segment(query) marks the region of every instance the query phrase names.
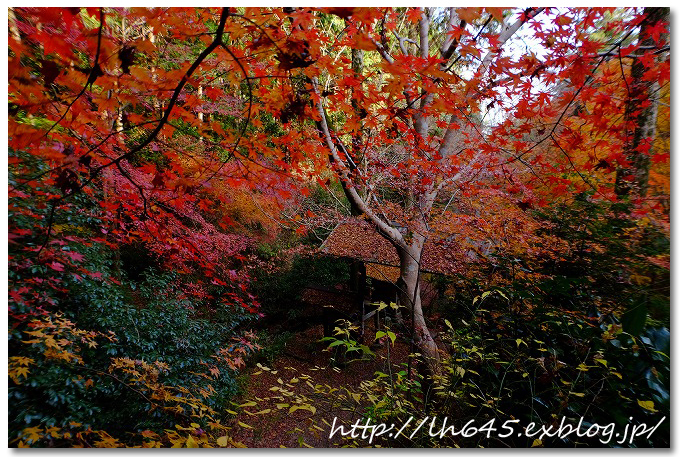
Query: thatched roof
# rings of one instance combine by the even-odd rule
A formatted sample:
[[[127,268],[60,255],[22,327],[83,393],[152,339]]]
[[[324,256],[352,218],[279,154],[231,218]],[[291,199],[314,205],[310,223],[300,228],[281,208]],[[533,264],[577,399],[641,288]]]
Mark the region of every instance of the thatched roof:
[[[399,267],[399,258],[395,247],[377,232],[373,225],[365,221],[354,219],[339,223],[319,249],[323,252],[330,255],[361,260],[367,263],[372,263],[394,267]],[[453,243],[431,242],[426,242],[422,259],[421,271],[449,275],[462,272],[462,263],[464,252]]]

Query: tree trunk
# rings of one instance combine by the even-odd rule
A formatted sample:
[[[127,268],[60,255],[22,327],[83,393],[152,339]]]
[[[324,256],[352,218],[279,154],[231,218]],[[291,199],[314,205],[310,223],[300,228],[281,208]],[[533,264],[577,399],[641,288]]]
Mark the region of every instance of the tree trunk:
[[[644,77],[646,70],[645,66],[637,57],[633,62],[631,70],[631,79],[626,110],[626,122],[635,124],[625,147],[625,156],[630,165],[617,169],[615,191],[618,196],[626,196],[632,192],[643,198],[646,194],[648,185],[650,158],[653,151],[652,145],[656,136],[656,128],[658,107],[659,89],[658,82],[645,81]],[[659,46],[668,41],[667,34],[662,34],[659,39],[660,43],[656,43],[649,30],[660,23],[668,24],[669,7],[647,7],[644,12],[646,16],[642,22],[639,37],[640,46]],[[648,151],[641,151],[646,147],[645,142],[650,142]],[[652,49],[645,52],[656,52]]]
[[[413,243],[407,248],[397,247],[400,259],[400,302],[410,310],[412,318],[412,329],[414,341],[423,357],[430,376],[436,376],[441,374],[441,358],[439,350],[428,328],[423,314],[419,284],[420,276],[420,263],[425,239],[420,235],[414,235]]]
[[[200,106],[197,109],[197,118],[200,123],[203,123],[204,119],[204,114]],[[197,96],[199,100],[202,100],[203,96],[203,86],[199,85],[197,89]],[[203,135],[202,137],[200,130],[199,132],[199,137],[198,139],[199,143],[203,143]]]
[[[362,120],[365,116],[365,110],[362,114],[362,108],[357,96],[361,91],[361,84],[356,88],[351,89],[353,97],[351,101],[352,106],[355,115],[358,120],[359,128],[352,134],[352,149],[358,166],[360,166],[362,160],[361,153],[363,143]],[[362,79],[363,67],[364,51],[353,47],[351,51],[352,68],[357,78]]]
[[[154,95],[153,98],[153,113],[158,114],[162,116],[162,110],[158,95]],[[156,67],[152,64],[150,68],[153,83],[156,84],[158,77],[156,73]],[[147,36],[149,40],[152,44],[155,44],[155,36],[153,32],[153,27],[150,27]]]

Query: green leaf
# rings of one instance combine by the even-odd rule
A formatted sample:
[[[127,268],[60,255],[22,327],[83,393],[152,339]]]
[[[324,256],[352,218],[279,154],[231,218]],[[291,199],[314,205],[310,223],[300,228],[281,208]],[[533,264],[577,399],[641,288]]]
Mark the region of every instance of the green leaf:
[[[341,340],[337,340],[333,342],[328,346],[330,348],[338,346],[344,344],[345,342]]]
[[[359,347],[364,354],[371,356],[375,355],[374,354],[367,345],[360,345]]]
[[[647,318],[647,307],[645,303],[641,301],[635,301],[628,306],[622,317],[621,322],[623,327],[623,331],[632,335],[636,336],[641,334],[644,328]]]

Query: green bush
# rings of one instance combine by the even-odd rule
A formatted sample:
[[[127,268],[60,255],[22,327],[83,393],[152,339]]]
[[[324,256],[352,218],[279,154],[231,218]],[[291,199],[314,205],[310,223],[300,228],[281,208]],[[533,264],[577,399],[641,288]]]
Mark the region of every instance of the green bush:
[[[452,354],[449,368],[450,384],[447,388],[455,400],[445,402],[435,401],[434,409],[456,410],[459,417],[476,418],[476,424],[494,418],[498,420],[519,419],[521,424],[532,422],[549,425],[564,417],[567,423],[575,424],[582,416],[586,425],[615,423],[617,431],[623,431],[627,424],[657,424],[663,416],[667,417],[649,441],[640,436],[633,444],[639,446],[667,446],[669,442],[669,423],[670,411],[669,394],[670,366],[668,329],[647,328],[640,338],[623,332],[620,325],[601,323],[583,314],[560,310],[515,314],[507,313],[507,300],[499,298],[480,301],[452,325],[445,339],[451,344]],[[544,446],[603,445],[594,438],[577,438],[573,435],[565,439],[543,439]],[[534,445],[533,439],[510,436],[503,444],[522,447]],[[478,438],[466,444],[493,446],[493,441]]]
[[[327,287],[331,287],[337,284],[346,284],[349,280],[349,263],[345,260],[332,257],[295,256],[288,265],[283,266],[280,270],[273,274],[269,268],[261,268],[255,272],[253,280],[253,289],[262,307],[264,313],[270,315],[288,314],[294,313],[302,308],[301,293],[306,286],[313,284]]]
[[[203,398],[206,406],[217,409],[237,392],[235,378],[247,354],[255,347],[244,334],[242,325],[258,317],[239,306],[232,306],[219,299],[233,292],[232,288],[210,285],[205,288],[213,298],[188,299],[182,288],[195,280],[195,276],[164,271],[159,259],[141,253],[140,245],[120,246],[100,237],[104,226],[100,210],[93,197],[81,193],[72,197],[55,211],[50,242],[41,257],[35,256],[44,242],[50,207],[42,198],[10,197],[10,242],[8,351],[10,356],[9,409],[9,430],[10,442],[24,429],[34,427],[58,427],[69,430],[71,422],[121,435],[148,429],[160,430],[187,422],[187,418],[153,406],[148,393],[129,372],[115,368],[115,358],[168,366],[158,372],[158,384],[175,388],[187,397],[194,394]],[[28,154],[17,154],[32,174],[45,169]],[[38,183],[33,191],[59,193],[54,188]],[[48,325],[43,331],[35,325]]]

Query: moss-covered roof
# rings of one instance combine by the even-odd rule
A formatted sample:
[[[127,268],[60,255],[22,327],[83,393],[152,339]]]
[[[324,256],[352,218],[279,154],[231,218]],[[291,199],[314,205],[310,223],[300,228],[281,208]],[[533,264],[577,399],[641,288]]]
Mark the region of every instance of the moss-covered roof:
[[[377,232],[373,225],[364,220],[353,219],[339,223],[319,249],[323,252],[330,255],[361,260],[365,262],[395,267],[399,267],[399,258],[395,247]],[[421,270],[425,272],[453,275],[462,271],[463,251],[452,243],[438,242],[426,242],[422,259]]]

